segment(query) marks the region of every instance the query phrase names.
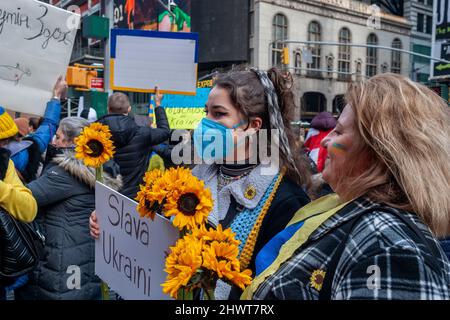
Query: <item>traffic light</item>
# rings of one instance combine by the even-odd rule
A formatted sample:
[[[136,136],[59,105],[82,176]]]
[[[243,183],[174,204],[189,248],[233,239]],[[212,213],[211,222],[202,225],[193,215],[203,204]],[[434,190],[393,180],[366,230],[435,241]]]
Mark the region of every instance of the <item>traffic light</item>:
[[[281,57],[281,61],[283,65],[289,65],[289,49],[288,47],[284,47],[282,48]]]
[[[93,89],[101,89],[103,86],[103,81],[98,80],[104,80],[99,78],[99,73],[103,73],[103,66],[75,64],[74,66],[69,66],[67,72],[67,82],[68,86],[75,87],[75,90],[81,91],[85,91]]]

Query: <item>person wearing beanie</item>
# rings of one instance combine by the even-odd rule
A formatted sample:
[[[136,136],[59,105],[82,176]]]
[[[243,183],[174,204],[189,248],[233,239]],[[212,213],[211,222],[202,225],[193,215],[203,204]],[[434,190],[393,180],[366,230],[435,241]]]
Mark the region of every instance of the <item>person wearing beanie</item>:
[[[14,121],[4,108],[0,106],[0,140],[2,140],[15,136],[18,132],[18,128]]]
[[[26,137],[29,133],[30,135],[30,123],[28,119],[23,117],[22,117],[14,119],[14,121],[18,129],[19,133],[21,137]]]
[[[47,148],[56,131],[60,119],[61,107],[60,101],[67,89],[67,85],[63,77],[59,77],[53,89],[53,98],[48,102],[42,122],[38,129],[33,133],[22,139],[18,136],[19,128],[9,115],[4,111],[0,116],[0,141],[5,140],[4,147],[10,151],[11,157],[22,181],[29,183],[36,178],[41,159],[41,155]]]
[[[337,123],[337,121],[330,112],[321,112],[313,118],[307,136],[305,140],[304,146],[308,151],[309,157],[313,160],[317,167],[317,170],[319,173],[323,171],[326,158],[327,158],[327,150],[320,145],[321,141],[333,130]]]

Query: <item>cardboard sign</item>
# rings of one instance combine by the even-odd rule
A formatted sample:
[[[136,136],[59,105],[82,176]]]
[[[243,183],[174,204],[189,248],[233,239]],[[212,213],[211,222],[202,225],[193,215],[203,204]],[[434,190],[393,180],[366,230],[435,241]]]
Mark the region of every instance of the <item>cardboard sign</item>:
[[[80,18],[77,14],[34,0],[16,0],[12,1],[0,1],[0,104],[6,108],[15,111],[38,115],[43,115],[47,103],[52,97],[52,89],[60,75],[65,76],[70,59]]]
[[[158,85],[161,93],[166,93],[190,95],[195,95],[196,91],[198,52],[198,33],[169,32],[117,29],[112,29],[111,34],[111,88],[115,90],[138,92],[154,92],[154,88]]]
[[[197,88],[196,94],[195,96],[177,95],[165,95],[162,101],[161,105],[165,108],[171,129],[195,129],[202,118],[206,116],[205,111],[205,106],[211,88]]]
[[[156,214],[154,221],[148,218],[141,218],[136,210],[137,203],[102,184],[96,182],[96,211],[100,228],[100,238],[96,240],[95,251],[95,273],[125,300],[154,300],[171,299],[168,295],[163,294],[161,284],[166,280],[166,273],[164,272],[166,252],[169,252],[169,247],[174,245],[179,237],[179,232],[173,226],[169,220]]]

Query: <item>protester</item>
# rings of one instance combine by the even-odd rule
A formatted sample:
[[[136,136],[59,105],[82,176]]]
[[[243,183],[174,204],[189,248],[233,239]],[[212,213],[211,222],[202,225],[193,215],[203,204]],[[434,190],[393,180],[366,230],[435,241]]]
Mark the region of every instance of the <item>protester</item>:
[[[86,227],[91,213],[95,208],[95,170],[84,165],[82,161],[75,158],[74,151],[74,140],[89,123],[85,119],[77,117],[70,117],[62,120],[58,129],[54,145],[57,149],[56,155],[47,167],[42,176],[28,185],[39,206],[39,211],[36,221],[43,231],[46,240],[45,253],[35,270],[31,273],[29,282],[23,287],[16,291],[16,298],[21,299],[43,299],[47,300],[76,299],[101,299],[100,281],[95,275],[94,269],[95,265],[95,244]],[[105,171],[103,180],[108,186],[116,190],[121,186],[120,177],[112,177]],[[70,287],[76,280],[69,281],[70,276],[81,276],[79,280],[80,288]],[[80,269],[74,271],[74,267]]]
[[[18,130],[13,120],[5,110],[0,106],[0,206],[4,211],[12,216],[16,219],[25,222],[30,222],[35,218],[37,211],[37,205],[35,200],[32,195],[30,190],[25,187],[17,175],[14,164],[10,159],[10,151],[4,148],[7,141],[3,138],[16,134]],[[5,286],[14,285],[14,280],[10,281],[6,283],[0,279],[0,300],[6,299],[6,293]]]
[[[310,176],[308,164],[305,159],[300,157],[294,141],[291,127],[292,115],[294,108],[293,94],[290,88],[291,80],[290,74],[282,75],[277,69],[271,69],[267,73],[254,70],[233,72],[219,76],[215,82],[215,87],[211,90],[206,106],[207,115],[194,132],[194,143],[198,152],[206,162],[211,160],[214,164],[202,164],[195,167],[192,173],[205,182],[205,187],[210,188],[213,197],[214,207],[208,218],[208,225],[215,227],[220,224],[225,228],[231,228],[241,242],[240,251],[241,269],[248,268],[254,271],[254,257],[261,247],[284,227],[298,209],[308,203],[309,199],[302,188],[308,185]],[[265,171],[272,164],[262,165],[256,154],[252,154],[250,143],[257,143],[257,138],[263,129],[279,129],[281,134],[286,133],[285,144],[279,150],[280,159],[275,159],[273,169]],[[216,299],[237,299],[240,295],[240,289],[233,287],[219,280],[215,293]],[[207,129],[213,127],[214,133],[221,133],[217,138],[224,143],[211,159],[206,156],[209,138]],[[100,230],[95,215],[92,215],[90,221],[91,236],[98,238]],[[237,137],[250,137],[244,145],[245,153],[238,152]],[[270,150],[272,142],[269,138],[267,147]],[[269,117],[269,111],[277,118]],[[252,158],[257,160],[252,164]]]
[[[286,230],[294,224],[304,223],[284,245],[275,261],[256,278],[241,298],[250,299],[383,299],[450,299],[450,264],[435,237],[450,235],[450,113],[446,103],[429,89],[402,76],[393,74],[376,75],[364,83],[352,83],[346,95],[347,105],[340,116],[337,126],[322,142],[322,146],[328,150],[328,156],[322,176],[338,194],[316,200],[300,210],[292,220]]]
[[[259,249],[284,227],[298,209],[308,203],[310,199],[301,188],[309,183],[309,167],[304,158],[300,158],[291,126],[293,112],[295,108],[293,94],[290,88],[292,79],[289,74],[285,75],[275,69],[270,69],[267,73],[254,70],[232,72],[218,76],[206,102],[207,117],[203,119],[194,133],[194,145],[204,161],[214,160],[214,165],[202,164],[193,169],[193,174],[205,181],[205,185],[211,189],[214,201],[214,207],[208,218],[209,225],[216,226],[220,223],[224,228],[231,227],[240,242],[240,258],[243,268],[249,267],[254,272],[254,258]],[[257,137],[261,137],[260,132],[266,129],[279,129],[281,134],[286,133],[286,145],[282,145],[279,151],[280,163],[275,172],[265,173],[259,157],[252,153],[251,143],[257,143]],[[210,133],[209,128],[223,133],[218,138],[224,142],[223,151],[217,152],[213,158],[208,158],[207,151]],[[215,293],[216,299],[239,298],[240,289],[233,288],[230,296],[230,287],[219,280]],[[239,152],[239,140],[250,136],[245,146],[245,152]],[[230,148],[226,136],[229,132],[234,138]],[[256,158],[256,163],[251,163],[252,156]],[[269,138],[267,148],[272,146]]]
[[[14,163],[20,177],[23,182],[30,182],[36,178],[41,159],[41,155],[47,148],[55,132],[60,118],[61,108],[60,100],[67,90],[67,85],[64,79],[60,76],[55,85],[53,91],[53,98],[47,104],[44,116],[44,119],[38,129],[32,134],[23,139],[19,138],[17,130],[3,135],[7,142],[5,146],[11,153],[11,158]]]
[[[321,142],[335,127],[337,122],[331,113],[327,112],[321,112],[312,119],[309,131],[305,140],[304,146],[308,151],[309,157],[313,160],[317,167],[318,173],[322,172],[327,156],[327,149],[321,146]]]
[[[149,163],[149,157],[152,147],[161,143],[168,139],[170,134],[170,129],[165,110],[160,106],[162,97],[159,93],[155,94],[155,112],[157,128],[143,127],[138,126],[130,115],[131,107],[128,97],[122,93],[114,93],[108,100],[108,114],[97,121],[110,127],[116,152],[114,156],[114,161],[119,165],[121,174],[123,178],[123,187],[120,192],[133,200],[139,190],[139,186],[142,182]]]

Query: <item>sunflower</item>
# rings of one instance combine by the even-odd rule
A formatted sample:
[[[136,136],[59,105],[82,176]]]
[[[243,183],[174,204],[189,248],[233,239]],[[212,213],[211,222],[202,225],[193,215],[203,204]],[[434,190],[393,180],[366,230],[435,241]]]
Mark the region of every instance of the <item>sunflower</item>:
[[[249,285],[252,279],[251,276],[251,270],[247,269],[241,272],[240,269],[240,264],[238,258],[239,250],[237,246],[226,243],[214,241],[211,245],[204,249],[202,253],[203,260],[203,264],[202,266],[216,273],[219,278],[230,281],[234,284],[242,289]]]
[[[208,216],[213,206],[211,193],[209,189],[205,189],[203,181],[200,180],[190,175],[181,182],[172,185],[175,187],[169,192],[167,193],[166,202],[164,206],[164,212],[166,217],[170,217],[174,216],[173,224],[180,230],[186,229],[191,230],[205,223]]]
[[[324,280],[326,272],[322,270],[318,269],[312,273],[312,274],[310,278],[310,285],[318,291],[320,291],[322,287]]]
[[[77,159],[83,160],[85,165],[88,166],[97,168],[99,167],[111,159],[114,153],[114,147],[111,138],[111,133],[109,130],[108,126],[97,123],[93,123],[89,126],[84,128],[82,132],[75,140],[76,147],[75,150]]]
[[[165,272],[168,274],[165,282],[161,285],[165,294],[170,294],[173,298],[177,298],[180,289],[188,289],[191,280],[194,275],[197,274],[201,267],[202,263],[202,259],[201,254],[203,245],[201,240],[188,235],[181,239],[178,240],[174,247],[171,247],[171,252],[167,258],[166,257]]]
[[[144,184],[140,184],[140,190],[137,194],[135,199],[138,203],[137,210],[141,217],[149,217],[154,220],[156,210],[159,204],[152,198],[150,193],[152,188],[153,184],[161,178],[162,174],[160,170],[156,169],[146,173],[144,177]]]
[[[228,228],[224,230],[221,224],[219,224],[216,229],[210,227],[208,231],[204,225],[203,225],[193,230],[193,235],[200,239],[201,238],[208,244],[213,241],[224,242],[238,246],[240,241],[235,238],[235,233],[233,233],[232,229]]]

